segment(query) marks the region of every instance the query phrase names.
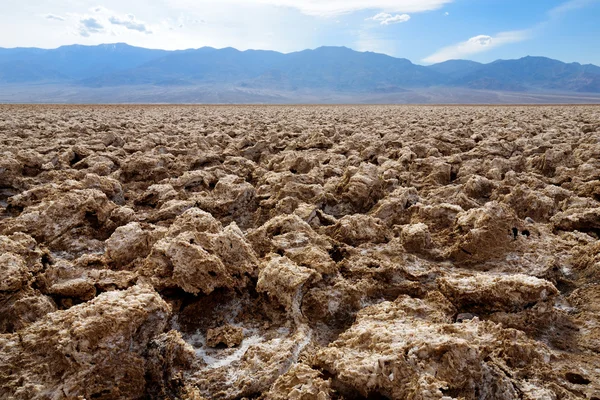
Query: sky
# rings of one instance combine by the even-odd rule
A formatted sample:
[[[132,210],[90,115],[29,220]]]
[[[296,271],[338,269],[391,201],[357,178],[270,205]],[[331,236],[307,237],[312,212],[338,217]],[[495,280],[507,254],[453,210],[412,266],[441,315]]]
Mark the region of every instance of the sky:
[[[28,0],[5,2],[0,13],[0,47],[29,47],[52,48],[72,44],[91,45],[122,42],[141,47],[163,49],[183,49],[204,47],[277,50],[285,53],[323,46],[344,46],[360,51],[371,51],[409,59],[418,64],[430,64],[452,59],[468,59],[481,62],[490,62],[497,59],[514,59],[529,55],[550,57],[564,61],[600,64],[600,0],[286,0]]]

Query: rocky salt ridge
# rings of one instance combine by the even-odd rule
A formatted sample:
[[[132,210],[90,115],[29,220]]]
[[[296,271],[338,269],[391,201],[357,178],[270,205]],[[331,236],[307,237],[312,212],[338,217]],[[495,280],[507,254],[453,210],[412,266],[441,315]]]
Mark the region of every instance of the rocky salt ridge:
[[[0,106],[0,399],[367,399],[600,399],[600,107],[336,107]]]

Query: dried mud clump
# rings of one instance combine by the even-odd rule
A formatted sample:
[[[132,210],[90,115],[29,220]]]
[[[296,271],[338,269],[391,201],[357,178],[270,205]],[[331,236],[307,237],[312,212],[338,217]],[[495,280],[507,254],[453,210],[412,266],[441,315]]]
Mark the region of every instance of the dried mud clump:
[[[0,117],[0,399],[443,399],[600,399],[600,129],[600,108],[591,106],[521,107],[268,106],[210,107],[184,106],[1,106]]]

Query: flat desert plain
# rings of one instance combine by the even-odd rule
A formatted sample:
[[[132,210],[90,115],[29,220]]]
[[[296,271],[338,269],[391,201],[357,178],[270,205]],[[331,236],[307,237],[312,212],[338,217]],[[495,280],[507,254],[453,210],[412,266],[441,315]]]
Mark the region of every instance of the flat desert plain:
[[[0,106],[0,399],[600,399],[600,106],[27,106]]]

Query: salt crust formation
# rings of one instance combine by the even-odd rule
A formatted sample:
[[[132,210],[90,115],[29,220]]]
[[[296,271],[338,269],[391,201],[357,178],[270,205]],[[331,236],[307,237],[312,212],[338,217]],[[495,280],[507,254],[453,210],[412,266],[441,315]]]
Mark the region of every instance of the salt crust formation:
[[[418,399],[600,399],[600,107],[540,107],[246,106],[242,107],[138,106],[0,106],[0,399]]]

